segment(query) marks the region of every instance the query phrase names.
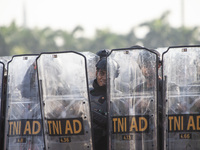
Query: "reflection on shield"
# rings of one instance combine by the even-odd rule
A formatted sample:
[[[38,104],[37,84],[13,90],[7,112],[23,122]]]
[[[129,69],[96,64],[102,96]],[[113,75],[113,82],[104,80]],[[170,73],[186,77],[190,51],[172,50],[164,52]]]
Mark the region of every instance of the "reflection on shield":
[[[86,58],[81,54],[73,52],[63,52],[61,53],[42,53],[37,60],[39,82],[40,88],[40,95],[42,107],[43,115],[43,119],[45,139],[45,144],[48,149],[70,149],[68,150],[77,149],[92,149],[92,140],[91,125],[90,112],[88,92],[88,86],[86,68]]]
[[[36,64],[35,61],[38,55],[25,55],[23,56],[14,56],[12,60],[8,64],[8,70],[7,93],[6,110],[5,133],[5,146],[4,144],[5,149],[44,149],[44,142],[42,132],[41,112],[39,99],[36,68]]]
[[[108,83],[109,91],[108,96],[110,100],[109,105],[110,116],[109,117],[109,131],[110,135],[109,138],[111,149],[120,150],[140,149],[143,150],[157,150],[157,84],[157,54],[144,48],[145,49],[125,49],[113,50],[107,59],[108,73]]]
[[[165,132],[165,145],[167,145],[166,149],[170,150],[179,149],[189,149],[193,150],[195,149],[199,149],[200,145],[199,143],[200,137],[199,129],[200,107],[200,82],[199,80],[200,74],[199,70],[200,66],[200,48],[195,46],[193,47],[171,47],[164,53],[163,58],[163,74],[165,79],[166,87],[166,100],[167,98],[166,105],[166,117],[164,122],[166,134]]]

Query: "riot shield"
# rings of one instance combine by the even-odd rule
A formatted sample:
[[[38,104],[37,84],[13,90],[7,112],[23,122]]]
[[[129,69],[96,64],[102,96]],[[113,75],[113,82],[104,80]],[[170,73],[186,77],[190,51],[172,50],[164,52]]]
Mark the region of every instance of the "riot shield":
[[[40,86],[40,95],[43,113],[43,119],[45,140],[45,144],[47,148],[51,150],[60,149],[58,150],[66,149],[70,150],[79,149],[87,150],[89,149],[93,149],[92,142],[91,121],[90,112],[90,108],[88,90],[88,86],[86,64],[86,58],[81,54],[73,52],[62,52],[60,53],[42,53],[37,60],[38,70],[38,74]]]
[[[109,130],[109,149],[118,150],[158,150],[157,141],[157,99],[158,101],[157,93],[158,88],[157,86],[158,82],[157,73],[158,71],[157,66],[158,58],[157,54],[152,51],[148,50],[144,48],[134,49],[129,48],[127,49],[122,49],[112,50],[110,55],[107,58],[107,66],[108,71],[107,75],[108,83],[108,108],[109,116],[108,114]]]
[[[166,117],[164,123],[165,130],[166,132],[164,137],[165,139],[165,149],[170,150],[178,149],[185,150],[194,150],[199,149],[200,145],[199,140],[200,142],[200,134],[199,132],[200,128],[199,124],[200,114],[200,46],[183,46],[181,47],[170,47],[163,55],[163,70],[165,89],[165,97],[166,101],[165,105],[166,111],[165,109]]]
[[[2,100],[2,95],[3,89],[3,85],[4,71],[4,65],[1,61],[0,64],[0,117],[1,117],[1,111],[2,113],[1,109],[2,105],[1,106]],[[0,129],[1,129],[1,128],[0,127]],[[1,118],[0,118],[0,119],[1,119]]]
[[[0,141],[3,141],[3,124],[4,120],[3,117],[4,119],[3,114],[3,105],[4,107],[3,103],[4,105],[3,89],[4,85],[3,87],[4,81],[4,65],[1,61],[0,63]],[[3,149],[2,145],[3,147],[3,142],[1,142],[0,145],[0,149]]]
[[[42,129],[41,112],[39,99],[38,86],[36,66],[36,62],[37,55],[26,55],[22,56],[14,56],[8,64],[8,71],[7,90],[6,111],[5,130],[5,134],[4,136],[5,140],[4,149],[15,150],[23,150],[25,149],[40,150],[44,148],[44,141]]]

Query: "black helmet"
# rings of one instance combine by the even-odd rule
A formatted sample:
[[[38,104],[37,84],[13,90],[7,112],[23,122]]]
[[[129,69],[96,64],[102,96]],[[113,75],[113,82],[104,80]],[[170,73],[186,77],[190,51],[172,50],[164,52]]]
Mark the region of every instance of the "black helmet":
[[[103,70],[107,70],[106,65],[106,58],[104,57],[102,58],[97,62],[96,66],[97,70],[99,69]]]
[[[109,55],[110,51],[111,50],[106,49],[102,49],[104,50],[101,50],[96,53],[100,58],[100,59]]]
[[[101,69],[102,70],[107,70],[107,63],[106,57],[102,57],[104,58],[100,59],[96,65],[97,70]],[[119,65],[115,60],[111,60],[110,63],[110,65],[108,67],[111,67],[111,65],[114,72],[116,78],[117,78],[119,74],[119,70],[120,66]]]

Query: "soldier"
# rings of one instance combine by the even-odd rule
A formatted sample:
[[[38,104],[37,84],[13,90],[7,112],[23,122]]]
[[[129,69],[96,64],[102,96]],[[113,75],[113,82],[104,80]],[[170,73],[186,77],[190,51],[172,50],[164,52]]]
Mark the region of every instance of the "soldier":
[[[157,77],[156,76],[156,61],[154,55],[149,52],[145,51],[140,53],[138,58],[138,62],[139,68],[140,68],[142,73],[145,78],[145,82],[136,86],[135,91],[136,92],[152,92],[156,90],[156,83],[155,81]],[[163,118],[163,116],[165,113],[165,106],[163,102],[164,99],[163,99],[162,95],[166,93],[162,93],[163,86],[162,84],[163,82],[161,77],[159,75],[157,81],[158,83],[158,90],[157,88],[158,95],[157,99],[158,97],[157,103],[158,101],[158,135],[158,148],[162,149],[165,147],[163,142],[165,141],[161,140],[164,135],[164,132],[163,125],[165,121]],[[169,108],[170,106],[169,112],[171,112],[179,109],[180,111],[179,100],[177,97],[173,97],[169,103]],[[169,92],[179,93],[180,91],[180,89],[178,85],[172,82],[168,83],[168,86],[166,90]],[[149,105],[150,102],[141,100],[141,101],[138,106],[138,111],[142,111],[147,112]],[[159,63],[157,67],[158,67],[158,70],[161,66],[161,63]],[[159,57],[159,52],[158,54],[158,59]],[[157,51],[153,51],[156,52],[157,54]]]
[[[103,150],[107,149],[107,139],[106,135],[107,125],[107,108],[106,89],[106,72],[107,74],[106,67],[106,58],[104,57],[105,58],[101,58],[96,65],[96,78],[93,83],[93,89],[91,90],[90,91],[91,107],[92,115],[93,128],[94,142],[94,149],[97,150]]]
[[[141,70],[141,72],[145,79],[145,82],[144,82],[140,84],[135,87],[134,92],[139,94],[140,93],[142,92],[144,96],[144,93],[156,96],[154,92],[157,92],[154,90],[157,90],[156,86],[156,78],[158,83],[158,100],[157,99],[158,105],[158,110],[159,114],[158,118],[159,120],[158,124],[159,130],[159,134],[160,138],[163,134],[162,127],[162,114],[163,110],[162,93],[162,82],[161,78],[159,78],[157,80],[156,74],[156,69],[159,69],[161,64],[159,63],[157,67],[159,68],[156,68],[156,59],[155,54],[152,53],[147,51],[143,51],[139,53],[137,62],[139,67]],[[143,98],[145,99],[139,99],[137,103],[136,111],[137,113],[146,114],[153,109],[153,108],[149,99],[147,98],[148,99]],[[163,146],[162,141],[158,141],[158,149],[161,149],[159,148],[162,144]],[[153,129],[154,127],[153,122],[151,119],[150,123],[152,127]],[[140,145],[137,144],[137,148],[140,148]],[[159,54],[157,51],[153,51],[156,52],[158,54],[158,58],[159,58]],[[152,97],[153,99],[155,98],[153,97]],[[159,138],[158,138],[159,140],[161,139]]]
[[[149,52],[145,51],[143,51],[139,54],[137,62],[139,67],[140,68],[142,73],[145,78],[145,82],[140,84],[135,87],[134,91],[137,92],[150,92],[154,90],[155,90],[156,84],[155,80],[156,78],[156,65],[155,67],[156,61],[154,55]],[[162,85],[162,81],[160,77],[159,80],[159,98],[158,96],[160,104],[162,103],[161,99]],[[141,106],[144,106],[144,104],[141,104]],[[159,69],[160,65],[160,63],[158,66]],[[159,57],[159,54],[158,55]]]

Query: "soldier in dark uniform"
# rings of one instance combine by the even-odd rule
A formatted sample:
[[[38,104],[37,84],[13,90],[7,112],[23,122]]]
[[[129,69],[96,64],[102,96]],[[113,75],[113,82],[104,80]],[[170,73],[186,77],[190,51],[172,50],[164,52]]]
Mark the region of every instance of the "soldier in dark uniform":
[[[145,82],[140,84],[135,87],[134,91],[137,92],[147,92],[154,91],[156,88],[156,81],[155,83],[156,75],[156,70],[155,63],[156,65],[156,60],[154,56],[154,55],[149,52],[145,51],[143,51],[139,53],[138,60],[137,60],[139,68],[140,68],[142,73],[145,78]],[[162,94],[162,81],[160,77],[158,79],[159,84],[158,91],[158,99],[159,105],[162,105],[161,92]],[[158,66],[158,70],[160,67],[160,63]],[[159,57],[159,53],[157,51],[158,55]]]
[[[92,115],[93,128],[94,144],[94,149],[97,150],[106,150],[107,148],[107,138],[106,134],[107,126],[107,108],[106,89],[106,58],[104,57],[100,59],[96,65],[96,78],[93,83],[93,89],[90,90],[91,107]]]

